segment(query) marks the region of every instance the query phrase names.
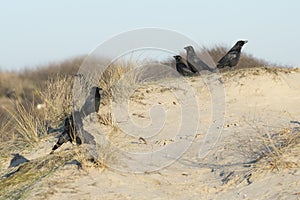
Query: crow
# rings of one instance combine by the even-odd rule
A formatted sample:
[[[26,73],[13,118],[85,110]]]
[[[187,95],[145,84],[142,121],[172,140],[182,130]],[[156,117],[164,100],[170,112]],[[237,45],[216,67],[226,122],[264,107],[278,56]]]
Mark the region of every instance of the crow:
[[[218,61],[217,68],[222,68],[226,66],[232,67],[236,66],[239,60],[241,52],[241,50],[244,44],[245,44],[249,41],[245,40],[240,40],[227,52],[225,56],[224,56]]]
[[[63,125],[63,131],[59,137],[57,143],[54,145],[50,154],[51,154],[63,144],[67,142],[71,142],[76,141],[76,142],[79,146],[82,142],[80,138],[75,136],[77,135],[74,124],[73,115],[71,114],[65,118]]]
[[[179,55],[175,55],[177,56],[172,56],[175,58],[176,62],[176,69],[181,75],[186,76],[190,76],[194,75],[194,72],[191,71],[182,60],[182,57]]]
[[[211,72],[214,70],[212,69],[196,55],[194,48],[192,46],[188,46],[183,48],[187,51],[187,62],[189,67],[191,71],[195,73],[199,72],[203,70],[206,70]]]
[[[94,141],[94,137],[89,133],[87,131],[83,130],[83,121],[84,117],[90,114],[96,112],[96,114],[99,110],[100,102],[101,97],[100,92],[102,89],[97,87],[92,87],[90,93],[81,109],[79,111],[75,111],[65,118],[63,125],[63,131],[59,137],[57,143],[54,145],[50,154],[51,154],[63,144],[67,142],[71,142],[76,141],[76,144],[79,145],[83,143],[83,142],[88,143],[90,142],[95,143]],[[81,135],[78,135],[80,131]]]

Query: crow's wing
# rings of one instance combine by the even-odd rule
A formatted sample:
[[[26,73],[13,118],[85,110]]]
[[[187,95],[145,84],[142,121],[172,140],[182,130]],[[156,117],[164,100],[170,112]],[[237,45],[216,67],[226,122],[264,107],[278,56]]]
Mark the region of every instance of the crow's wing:
[[[195,73],[190,70],[189,68],[182,68],[182,71],[184,75],[191,76],[195,74]]]
[[[183,72],[183,68],[187,68],[187,67],[183,62],[179,61],[176,63],[176,69],[181,75]]]
[[[228,66],[232,60],[233,60],[237,58],[237,56],[236,52],[232,51],[233,52],[229,52],[218,61],[218,65],[224,66]]]

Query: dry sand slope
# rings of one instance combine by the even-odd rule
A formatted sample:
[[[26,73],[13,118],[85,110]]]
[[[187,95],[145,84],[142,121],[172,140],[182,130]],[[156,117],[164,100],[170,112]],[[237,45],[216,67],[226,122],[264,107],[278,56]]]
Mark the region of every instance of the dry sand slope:
[[[173,163],[157,171],[136,174],[122,172],[126,167],[120,167],[124,158],[120,152],[111,151],[111,154],[116,154],[103,162],[113,168],[100,169],[84,167],[83,170],[78,170],[76,165],[69,164],[64,166],[42,179],[32,186],[25,197],[30,199],[170,199],[300,199],[300,190],[299,147],[286,152],[282,157],[288,164],[278,170],[270,170],[267,162],[259,162],[252,165],[244,164],[257,158],[255,151],[261,144],[257,138],[278,132],[291,130],[298,125],[289,121],[300,121],[300,72],[296,70],[281,70],[262,68],[227,72],[221,75],[221,80],[225,89],[225,99],[215,100],[214,103],[220,103],[225,102],[224,125],[217,142],[205,158],[199,158],[198,153],[210,125],[214,123],[211,111],[211,95],[200,77],[187,78],[186,80],[196,92],[197,106],[190,108],[200,110],[199,126],[194,135],[187,135],[192,138],[192,145],[184,154]],[[114,134],[109,137],[114,145],[126,152],[151,152],[158,151],[184,138],[177,136],[182,113],[181,108],[182,102],[173,95],[176,90],[181,94],[189,94],[182,90],[175,80],[168,80],[172,88],[168,89],[152,84],[138,88],[131,97],[129,109],[129,115],[132,121],[141,126],[148,126],[150,130],[140,133],[132,130],[132,136],[126,134],[119,128],[100,125],[104,132]],[[32,159],[45,155],[49,152],[53,141],[46,140],[37,151],[25,153],[25,157]],[[156,119],[161,119],[161,110],[153,111],[150,118],[149,109],[154,105],[162,106],[165,112],[163,128],[158,130],[151,126],[151,123],[161,123]],[[126,129],[130,119],[120,117],[118,125]],[[165,161],[152,161],[154,168]],[[99,114],[107,112],[108,108],[102,107]],[[150,162],[147,157],[140,162]],[[189,132],[189,126],[183,126],[187,129],[182,131]],[[136,166],[137,169],[145,167],[141,164]],[[194,119],[190,119],[189,123],[194,124]],[[62,148],[72,148],[70,144]],[[141,135],[145,140],[137,139]]]

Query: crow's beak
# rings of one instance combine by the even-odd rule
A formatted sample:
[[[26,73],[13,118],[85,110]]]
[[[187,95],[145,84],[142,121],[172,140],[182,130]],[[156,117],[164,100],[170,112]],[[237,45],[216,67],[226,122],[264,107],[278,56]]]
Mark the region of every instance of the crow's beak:
[[[184,48],[186,51],[188,47],[184,47]]]
[[[245,40],[244,42],[245,44],[248,43],[248,40]]]
[[[176,56],[172,56],[175,58],[176,58]]]

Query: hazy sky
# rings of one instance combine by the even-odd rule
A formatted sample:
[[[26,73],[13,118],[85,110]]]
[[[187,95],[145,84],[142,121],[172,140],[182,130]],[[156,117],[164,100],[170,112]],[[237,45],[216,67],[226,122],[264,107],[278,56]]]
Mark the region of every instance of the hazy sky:
[[[300,66],[299,48],[300,44],[300,0],[285,1],[267,0],[253,0],[249,1],[233,0],[215,1],[217,0],[169,1],[156,0],[146,1],[137,0],[117,1],[113,0],[105,1],[90,0],[84,1],[60,1],[56,0],[48,1],[29,0],[23,1],[9,0],[11,1],[0,1],[0,69],[21,69],[25,67],[32,67],[54,61],[58,61],[78,55],[87,54],[97,47],[101,43],[117,34],[137,28],[150,27],[166,28],[177,31],[189,37],[201,45],[210,47],[216,44],[233,45],[237,39],[248,39],[249,43],[244,47],[243,51],[252,54],[257,57],[273,62],[295,66]]]

